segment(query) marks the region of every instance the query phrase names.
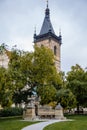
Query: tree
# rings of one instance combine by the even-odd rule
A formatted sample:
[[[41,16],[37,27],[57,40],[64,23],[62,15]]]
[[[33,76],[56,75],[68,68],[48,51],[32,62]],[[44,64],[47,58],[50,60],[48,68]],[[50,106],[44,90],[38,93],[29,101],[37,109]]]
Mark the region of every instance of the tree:
[[[20,97],[20,93],[23,88],[24,88],[25,82],[25,78],[21,70],[21,63],[23,52],[19,50],[15,49],[16,50],[12,50],[11,52],[9,64],[8,68],[9,74],[12,80],[11,83],[12,81],[13,93],[13,100],[17,105],[17,103],[21,103],[22,99]]]
[[[70,109],[75,107],[76,105],[76,99],[72,92],[71,93],[70,89],[63,88],[59,90],[58,90],[56,98],[56,100],[59,104],[59,101],[63,107],[63,108],[67,108]]]
[[[76,65],[71,67],[71,71],[67,73],[67,80],[68,82],[67,87],[70,88],[70,89],[75,96],[76,97],[77,105],[77,110],[79,113],[79,106],[84,106],[85,104],[84,100],[85,101],[87,101],[87,76],[84,70],[85,69],[82,69],[77,63]]]
[[[13,90],[11,82],[11,79],[9,75],[8,70],[2,67],[0,67],[0,103],[2,107],[7,107],[11,105],[12,103],[12,99],[13,91],[11,90]]]
[[[61,79],[58,73],[57,72],[54,62],[55,59],[54,56],[53,52],[48,48],[44,47],[45,46],[39,47],[41,48],[35,46],[34,57],[34,63],[33,61],[34,69],[34,79],[36,82],[38,86],[46,84],[54,84],[61,85]]]
[[[11,54],[9,66],[9,72],[12,78],[13,82],[13,87],[15,91],[14,92],[13,98],[15,103],[21,103],[22,101],[27,102],[27,97],[30,96],[36,92],[38,95],[39,97],[40,95],[40,89],[43,89],[40,87],[47,86],[59,86],[55,88],[58,88],[61,84],[61,79],[59,75],[56,70],[56,68],[54,62],[54,56],[51,50],[47,48],[43,47],[39,48],[35,46],[35,51],[33,52],[22,52],[18,50],[13,50]]]
[[[33,53],[29,52],[24,52],[24,53],[21,58],[21,62],[20,69],[22,74],[24,78],[24,86],[22,90],[21,88],[21,100],[25,102],[26,104],[28,101],[28,97],[30,96],[31,97],[32,96],[34,91],[36,91],[34,89],[35,87],[34,74],[33,70],[34,72],[33,59]]]
[[[55,87],[51,85],[52,86],[45,85],[44,86],[40,86],[38,90],[39,91],[39,95],[41,99],[40,103],[43,105],[45,104],[49,104],[50,102],[55,101],[56,97],[56,91]]]
[[[28,101],[28,96],[30,96],[30,98],[33,93],[35,85],[34,77],[34,73],[33,70],[34,72],[33,65],[34,67],[33,62],[33,53],[29,52],[24,52],[16,49],[12,51],[11,54],[9,65],[9,72],[12,78],[13,82],[14,93],[13,96],[13,101],[16,105],[21,103],[23,102],[27,103]]]
[[[62,82],[62,88],[66,88],[66,84],[67,84],[65,72],[61,71],[60,70],[59,74],[61,78]]]

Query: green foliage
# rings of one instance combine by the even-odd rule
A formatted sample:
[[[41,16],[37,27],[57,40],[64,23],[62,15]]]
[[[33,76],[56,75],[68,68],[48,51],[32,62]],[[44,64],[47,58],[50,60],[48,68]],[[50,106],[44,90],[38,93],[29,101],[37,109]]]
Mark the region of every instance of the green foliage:
[[[22,71],[20,70],[21,66],[21,61],[23,53],[22,51],[18,50],[14,50],[11,52],[9,66],[8,70],[11,77],[12,78],[13,88],[18,89],[20,89],[24,87],[24,78],[22,74]]]
[[[57,72],[54,62],[55,59],[54,56],[53,52],[50,49],[43,46],[40,48],[35,46],[34,57],[34,63],[33,61],[34,67],[34,81],[36,82],[36,86],[38,90],[37,89],[38,93],[38,94],[41,98],[41,104],[47,104],[52,101],[56,99],[53,98],[55,97],[57,89],[59,89],[62,83],[60,76]]]
[[[8,46],[4,43],[3,42],[0,46],[0,55],[4,55],[3,54],[5,51],[7,47]]]
[[[72,66],[71,71],[67,73],[67,80],[68,82],[67,87],[71,89],[71,90],[75,96],[77,101],[77,107],[79,110],[79,106],[86,106],[87,105],[86,100],[87,102],[87,72],[84,71],[80,66],[76,64],[76,66]]]
[[[61,71],[60,70],[59,74],[62,81],[62,88],[66,88],[66,82],[67,84],[65,72]]]
[[[33,92],[37,90],[37,88],[42,89],[38,87],[40,87],[45,85],[52,86],[52,85],[56,87],[57,89],[60,85],[61,87],[61,79],[59,75],[56,70],[56,68],[54,64],[54,56],[51,50],[47,48],[43,47],[39,48],[35,46],[35,51],[31,53],[27,52],[21,52],[17,50],[14,50],[12,53],[10,58],[9,69],[10,74],[13,80],[13,88],[15,88],[14,94],[13,97],[13,101],[16,103],[21,103],[22,101],[27,102],[27,98],[29,94],[30,97],[33,93]],[[39,91],[38,94],[40,94]]]
[[[35,91],[36,93],[37,88],[41,89],[40,87],[45,85],[55,87],[54,90],[61,88],[61,84],[62,84],[60,76],[57,72],[54,62],[55,58],[54,59],[54,55],[50,49],[43,47],[40,48],[35,46],[35,51],[31,53],[29,52],[25,52],[15,49],[12,50],[10,56],[10,60],[9,65],[7,70],[5,70],[1,69],[0,71],[2,71],[1,76],[1,83],[0,87],[2,95],[3,95],[0,101],[1,105],[4,107],[8,107],[10,106],[12,102],[11,102],[12,100],[15,104],[20,103],[23,101],[27,103],[27,97],[32,95]],[[53,100],[51,99],[49,99],[49,101],[46,101],[46,103]],[[38,92],[38,96],[40,96],[39,90]],[[4,71],[6,72],[3,73],[3,71]],[[51,94],[50,97],[51,98]],[[4,77],[3,75],[4,74]]]
[[[11,83],[11,79],[9,75],[8,70],[2,67],[0,69],[0,103],[2,106],[3,107],[8,107],[13,103],[11,102],[12,96],[12,91],[13,89]]]
[[[0,117],[4,117],[13,116],[18,116],[23,114],[23,109],[21,108],[4,108],[6,109],[1,109],[0,112]]]
[[[64,108],[70,108],[68,109],[73,108],[74,108],[76,104],[76,100],[75,97],[72,92],[68,89],[63,88],[63,89],[58,90],[56,99],[58,103],[59,101],[63,107]]]
[[[54,56],[51,50],[50,49],[43,46],[40,48],[35,46],[34,57],[34,63],[33,61],[34,67],[34,81],[35,79],[38,84],[42,84],[46,83],[46,84],[50,82],[51,84],[53,80],[54,81],[55,81],[57,77],[57,79],[60,83],[60,79],[57,75],[56,66],[55,68],[54,60]]]
[[[56,90],[53,86],[49,86],[45,85],[47,86],[43,85],[45,86],[41,86],[38,88],[38,92],[41,98],[41,102],[40,102],[42,105],[47,104],[53,101],[55,101],[56,95]]]
[[[34,49],[36,50],[33,52],[25,52],[15,49],[14,48],[9,56],[10,58],[8,69],[6,69],[2,67],[0,67],[0,103],[2,107],[10,107],[13,102],[16,103],[14,104],[21,103],[23,100],[26,104],[27,102],[27,97],[30,96],[30,98],[32,94],[37,93],[41,98],[41,104],[46,104],[54,101],[57,100],[57,102],[61,102],[64,108],[73,107],[75,106],[75,103],[77,100],[77,107],[81,106],[79,105],[86,107],[87,105],[87,72],[78,65],[74,66],[71,67],[71,71],[67,73],[67,75],[66,77],[64,72],[62,72],[58,73],[57,71],[54,63],[55,59],[53,52],[50,49],[43,46],[40,48],[35,46]],[[3,43],[0,47],[0,52],[1,56],[3,54],[3,50],[6,50],[6,45],[4,44]],[[57,99],[55,99],[55,96],[57,92]]]
[[[22,99],[20,98],[22,97],[20,93],[22,89],[23,89],[26,84],[26,82],[25,84],[26,80],[21,69],[22,59],[24,58],[22,58],[24,54],[25,53],[19,50],[14,50],[11,52],[9,66],[8,70],[12,81],[11,80],[12,83],[13,91],[13,95],[12,98],[14,103],[15,101],[15,104],[20,103],[21,103]]]
[[[24,52],[24,56],[23,54],[21,61],[21,65],[20,69],[24,78],[24,82],[25,84],[23,85],[27,87],[27,89],[23,90],[23,95],[30,95],[31,96],[33,91],[34,91],[35,86],[34,73],[34,67],[33,62],[34,58],[33,57],[33,53],[26,52],[25,54]]]

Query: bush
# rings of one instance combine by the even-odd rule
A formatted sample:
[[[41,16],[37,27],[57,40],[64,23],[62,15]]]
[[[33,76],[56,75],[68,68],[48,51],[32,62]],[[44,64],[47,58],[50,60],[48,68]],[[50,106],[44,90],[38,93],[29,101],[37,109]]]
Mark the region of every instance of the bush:
[[[7,108],[0,110],[0,117],[4,117],[13,116],[19,116],[23,114],[23,109],[21,108],[14,107],[16,108]]]

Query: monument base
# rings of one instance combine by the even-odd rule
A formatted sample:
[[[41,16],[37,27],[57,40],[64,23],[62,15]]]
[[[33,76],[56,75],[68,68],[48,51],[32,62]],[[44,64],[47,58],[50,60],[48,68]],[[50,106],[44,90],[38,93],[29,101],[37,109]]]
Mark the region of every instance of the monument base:
[[[27,107],[29,108],[25,108],[27,109],[23,111],[23,119],[26,120],[34,120],[36,117],[35,112],[35,108],[33,107]]]

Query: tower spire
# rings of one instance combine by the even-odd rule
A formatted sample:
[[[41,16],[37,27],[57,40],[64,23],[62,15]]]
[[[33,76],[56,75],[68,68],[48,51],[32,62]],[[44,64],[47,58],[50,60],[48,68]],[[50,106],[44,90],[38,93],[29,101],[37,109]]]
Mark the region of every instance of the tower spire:
[[[59,28],[59,41],[61,45],[62,43],[62,37],[61,32],[61,28]]]
[[[48,7],[48,0],[46,0],[47,4],[47,9]]]
[[[34,28],[34,37],[33,37],[35,41],[36,37],[36,25]]]
[[[49,4],[48,5],[49,1],[47,0],[46,1],[46,7],[45,12],[45,16],[42,27],[40,33],[40,35],[44,34],[48,34],[46,33],[50,32],[54,34],[55,34],[54,30],[51,23],[50,17],[50,13]]]
[[[45,16],[49,18],[50,12],[49,8],[48,7],[48,0],[46,0],[47,4],[47,6],[45,12]]]
[[[61,28],[59,28],[59,36],[61,36]]]
[[[34,28],[34,34],[36,34],[36,25]]]

